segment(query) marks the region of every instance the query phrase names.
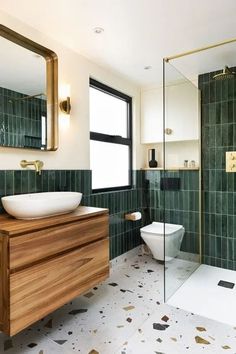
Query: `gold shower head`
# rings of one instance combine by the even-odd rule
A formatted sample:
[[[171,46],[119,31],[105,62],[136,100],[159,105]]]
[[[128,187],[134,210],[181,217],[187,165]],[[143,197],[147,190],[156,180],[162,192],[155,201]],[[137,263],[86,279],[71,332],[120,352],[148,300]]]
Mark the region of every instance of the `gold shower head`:
[[[222,72],[222,73],[217,74],[213,76],[213,79],[218,80],[224,80],[234,78],[236,73],[231,71],[228,66],[225,66]]]

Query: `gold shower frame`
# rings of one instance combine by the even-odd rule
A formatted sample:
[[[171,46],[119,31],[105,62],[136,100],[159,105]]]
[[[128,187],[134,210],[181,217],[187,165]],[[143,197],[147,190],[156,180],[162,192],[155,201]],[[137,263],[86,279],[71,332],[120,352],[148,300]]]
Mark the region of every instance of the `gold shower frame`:
[[[221,42],[216,43],[212,45],[202,47],[192,50],[184,52],[174,55],[167,57],[164,58],[165,63],[166,62],[170,62],[168,61],[176,59],[189,55],[190,55],[207,50],[211,49],[224,45],[229,44],[235,42],[236,42],[236,38],[231,38],[233,39],[223,41]]]
[[[164,57],[163,60],[163,65],[165,65],[165,63],[169,63],[172,60],[178,59],[186,56],[194,54],[211,49],[212,49],[228,44],[236,42],[236,38],[232,38],[232,39],[227,40],[216,43],[211,45],[198,48],[188,51],[176,54],[168,57]],[[200,265],[202,262],[202,197],[200,192],[199,199],[199,227],[200,231],[199,240],[199,259]],[[199,178],[199,191],[201,191],[201,178]],[[199,170],[200,176],[201,174],[201,160],[200,158]],[[201,149],[201,134],[200,136],[199,143]],[[165,85],[163,85],[163,90],[165,90]],[[163,104],[165,105],[165,98]],[[200,104],[200,99],[199,101],[199,106]],[[165,75],[164,72],[163,75]],[[165,95],[162,96],[165,97]],[[165,121],[165,116],[164,119]]]

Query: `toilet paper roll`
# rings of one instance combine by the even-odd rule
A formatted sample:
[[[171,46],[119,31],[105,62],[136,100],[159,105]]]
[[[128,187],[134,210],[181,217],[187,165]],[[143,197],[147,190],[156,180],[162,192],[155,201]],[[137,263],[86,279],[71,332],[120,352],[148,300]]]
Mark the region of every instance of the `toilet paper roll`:
[[[135,221],[142,219],[142,215],[141,212],[132,212],[134,213],[126,214],[125,217],[126,220]]]

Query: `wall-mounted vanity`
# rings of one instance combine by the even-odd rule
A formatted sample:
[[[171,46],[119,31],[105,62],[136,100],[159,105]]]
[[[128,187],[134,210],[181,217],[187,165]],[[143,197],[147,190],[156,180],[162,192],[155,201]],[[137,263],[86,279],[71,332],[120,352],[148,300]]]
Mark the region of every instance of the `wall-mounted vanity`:
[[[9,335],[13,335],[37,321],[64,304],[98,284],[109,276],[109,248],[108,235],[109,231],[108,220],[108,210],[81,206],[73,213],[41,219],[27,221],[14,219],[5,214],[0,215],[0,330]]]

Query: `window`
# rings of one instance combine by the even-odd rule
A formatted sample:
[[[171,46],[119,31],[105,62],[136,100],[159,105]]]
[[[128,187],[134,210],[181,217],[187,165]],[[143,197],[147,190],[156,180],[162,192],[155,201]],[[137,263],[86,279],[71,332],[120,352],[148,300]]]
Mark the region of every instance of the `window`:
[[[113,190],[117,190],[131,188],[132,174],[132,130],[131,126],[132,122],[132,98],[91,78],[90,80],[90,160],[92,172],[92,188],[94,192]]]

